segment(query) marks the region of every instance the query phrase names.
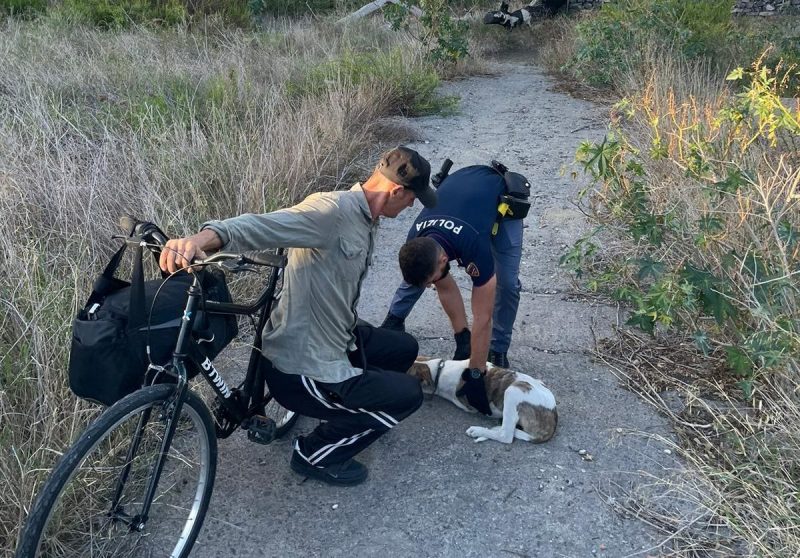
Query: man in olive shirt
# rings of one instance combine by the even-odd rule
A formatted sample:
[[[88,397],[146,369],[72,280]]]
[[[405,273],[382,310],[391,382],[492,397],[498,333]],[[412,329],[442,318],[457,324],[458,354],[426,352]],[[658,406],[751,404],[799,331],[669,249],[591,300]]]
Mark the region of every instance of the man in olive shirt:
[[[222,249],[233,252],[281,247],[290,248],[281,296],[264,330],[263,339],[267,383],[275,399],[286,408],[324,421],[311,434],[296,439],[290,465],[295,472],[333,484],[348,485],[360,483],[367,477],[367,469],[352,457],[416,410],[423,401],[419,381],[405,373],[417,357],[418,345],[412,336],[358,322],[356,308],[373,250],[379,216],[394,218],[417,198],[428,208],[436,205],[436,192],[429,186],[430,167],[428,162],[412,149],[398,147],[384,154],[369,180],[346,191],[316,193],[292,207],[261,215],[248,214],[226,220],[206,222],[195,236],[170,241],[161,256],[161,268],[170,272],[188,265],[194,257],[203,257],[205,251]]]

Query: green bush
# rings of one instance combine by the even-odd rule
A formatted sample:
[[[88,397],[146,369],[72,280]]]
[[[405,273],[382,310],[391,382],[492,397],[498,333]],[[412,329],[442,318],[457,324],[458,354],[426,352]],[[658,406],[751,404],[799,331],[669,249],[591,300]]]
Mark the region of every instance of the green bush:
[[[0,0],[0,15],[9,15],[22,17],[24,18],[31,17],[44,12],[47,8],[48,4],[48,0]]]
[[[649,150],[633,145],[622,126],[600,143],[583,143],[577,157],[596,185],[582,194],[589,199],[588,207],[598,224],[625,237],[627,249],[608,254],[606,261],[598,260],[599,250],[591,235],[579,240],[560,262],[585,277],[590,288],[604,291],[633,307],[629,323],[651,333],[658,327],[674,330],[693,338],[699,349],[707,353],[715,349],[723,353],[745,396],[750,397],[759,372],[783,365],[800,350],[800,200],[795,187],[800,174],[800,123],[796,110],[779,95],[779,84],[786,78],[756,63],[749,72],[740,68],[729,75],[728,80],[741,82],[742,91],[715,110],[670,102],[663,112],[647,97],[618,106],[630,118],[643,118],[649,125]]]
[[[107,29],[125,28],[133,24],[152,24],[166,26],[180,25],[191,19],[214,14],[218,15],[228,24],[243,27],[251,25],[251,14],[249,2],[244,0],[66,0],[51,3],[45,0],[0,0],[0,14],[29,18],[40,14],[51,13],[56,17],[71,22]]]
[[[456,20],[451,17],[451,7],[447,0],[419,0],[419,6],[425,14],[420,18],[421,34],[420,39],[429,52],[429,56],[435,61],[456,62],[468,55],[468,42],[467,33],[470,25],[464,21]],[[389,4],[383,8],[384,15],[394,30],[404,29],[408,30],[411,26],[411,20],[408,7],[403,4]]]
[[[356,87],[370,83],[392,84],[394,87],[391,103],[400,113],[417,115],[438,112],[446,112],[453,109],[457,100],[451,97],[438,96],[435,91],[440,81],[434,69],[427,65],[409,63],[400,51],[395,50],[387,52],[365,53],[349,52],[338,58],[306,69],[303,74],[287,82],[287,91],[290,96],[297,97],[318,96],[326,93],[332,88],[344,85]]]
[[[718,57],[733,39],[732,31],[733,27],[731,12],[733,0],[711,0],[700,2],[689,0],[619,0],[613,3],[605,4],[595,17],[579,24],[577,28],[579,37],[575,56],[569,66],[576,75],[594,84],[610,84],[621,70],[637,65],[638,55],[648,48],[659,48],[664,47],[676,49],[688,57],[706,56]]]
[[[730,68],[748,64],[767,49],[763,62],[768,67],[774,68],[780,64],[787,66],[800,63],[800,29],[797,17],[790,16],[775,18],[732,17],[732,0],[711,0],[700,2],[689,0],[619,0],[606,5],[593,16],[576,24],[575,53],[563,69],[572,73],[575,77],[594,85],[610,85],[629,72],[641,74],[647,71],[649,62],[648,51],[670,51],[689,60],[701,58],[710,62],[723,76]],[[798,87],[794,78],[785,87]]]

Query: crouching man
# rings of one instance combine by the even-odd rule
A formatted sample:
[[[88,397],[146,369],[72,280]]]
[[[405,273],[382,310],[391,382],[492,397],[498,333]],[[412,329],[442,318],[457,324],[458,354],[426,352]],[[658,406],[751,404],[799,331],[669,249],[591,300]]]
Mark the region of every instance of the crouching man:
[[[247,214],[222,221],[207,221],[196,235],[170,241],[161,256],[160,267],[169,272],[188,265],[194,257],[204,257],[207,251],[223,250],[233,252],[290,247],[281,296],[263,332],[263,351],[268,386],[275,399],[285,408],[323,421],[309,435],[296,438],[289,466],[299,474],[337,485],[355,485],[367,479],[367,468],[353,457],[420,407],[422,395],[418,380],[406,374],[418,353],[418,343],[408,334],[373,327],[357,319],[356,308],[373,250],[379,217],[394,218],[418,198],[426,208],[435,206],[437,194],[429,185],[430,167],[427,161],[414,151],[401,146],[384,154],[370,178],[346,191],[315,193],[293,207],[259,215]]]

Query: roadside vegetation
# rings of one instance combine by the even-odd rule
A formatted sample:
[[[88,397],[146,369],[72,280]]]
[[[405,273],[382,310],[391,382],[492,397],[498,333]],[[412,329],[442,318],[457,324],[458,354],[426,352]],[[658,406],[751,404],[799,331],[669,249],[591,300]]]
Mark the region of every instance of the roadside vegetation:
[[[584,142],[575,157],[591,183],[577,201],[594,226],[592,232],[575,243],[561,259],[583,288],[618,302],[630,311],[625,330],[597,347],[597,356],[615,369],[626,384],[674,421],[677,438],[662,441],[685,458],[689,471],[648,481],[649,488],[617,500],[625,513],[635,514],[666,533],[665,551],[683,555],[794,556],[800,548],[800,405],[797,387],[800,380],[800,94],[800,17],[791,15],[769,18],[731,17],[732,1],[620,0],[592,15],[558,20],[547,32],[538,52],[541,60],[564,79],[612,102],[608,133],[601,142]]]
[[[0,556],[13,552],[18,531],[52,465],[99,409],[78,400],[68,391],[66,374],[71,320],[87,296],[92,281],[117,246],[109,237],[117,232],[117,217],[127,213],[154,220],[175,236],[193,232],[203,220],[274,209],[297,201],[312,191],[344,187],[368,176],[380,151],[408,139],[410,131],[391,117],[457,110],[457,99],[440,97],[435,91],[441,76],[484,71],[479,56],[454,62],[430,56],[435,45],[419,42],[417,28],[401,34],[390,29],[377,17],[344,28],[333,24],[355,3],[317,1],[300,3],[275,0],[218,2],[68,0],[52,2],[33,0],[0,0],[0,267],[0,486]]]

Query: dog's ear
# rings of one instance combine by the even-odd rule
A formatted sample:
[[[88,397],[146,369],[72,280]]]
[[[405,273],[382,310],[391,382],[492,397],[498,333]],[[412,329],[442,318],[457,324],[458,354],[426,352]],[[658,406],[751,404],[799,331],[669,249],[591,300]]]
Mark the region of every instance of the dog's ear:
[[[430,368],[425,362],[415,362],[408,371],[408,374],[414,377],[418,378],[423,385],[432,385],[433,381],[431,373]]]

